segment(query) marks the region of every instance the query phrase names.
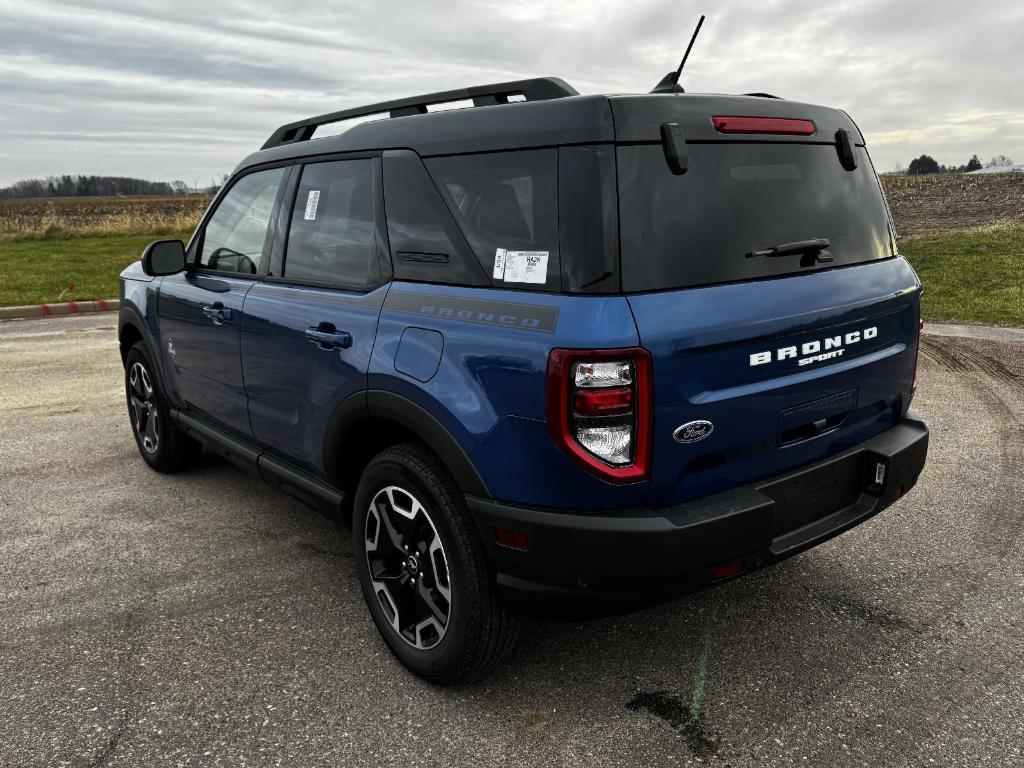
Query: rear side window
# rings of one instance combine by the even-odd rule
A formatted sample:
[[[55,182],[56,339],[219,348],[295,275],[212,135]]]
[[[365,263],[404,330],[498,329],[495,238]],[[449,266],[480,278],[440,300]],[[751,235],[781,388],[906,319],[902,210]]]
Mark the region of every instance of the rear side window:
[[[689,145],[689,170],[683,175],[674,175],[669,171],[661,145],[619,146],[618,155],[622,284],[626,292],[670,289],[802,273],[824,268],[858,263],[893,255],[887,211],[869,159],[863,147],[856,147],[858,168],[847,172],[840,163],[835,145],[731,142]],[[801,268],[801,255],[747,257],[753,251],[819,238],[829,239],[832,262]]]
[[[456,156],[427,159],[425,163],[436,184],[446,196],[448,203],[482,267],[496,286],[557,290],[561,287],[558,242],[558,214],[557,149],[545,149]]]
[[[388,236],[392,253],[392,264],[395,277],[404,280],[455,285],[490,286],[489,275],[482,271],[465,238],[418,155],[410,150],[391,150],[383,153],[383,175]]]
[[[284,278],[321,283],[338,284],[358,288],[376,286],[381,276],[377,255],[375,234],[372,159],[355,159],[311,164],[303,167],[292,213],[286,249],[283,272]]]

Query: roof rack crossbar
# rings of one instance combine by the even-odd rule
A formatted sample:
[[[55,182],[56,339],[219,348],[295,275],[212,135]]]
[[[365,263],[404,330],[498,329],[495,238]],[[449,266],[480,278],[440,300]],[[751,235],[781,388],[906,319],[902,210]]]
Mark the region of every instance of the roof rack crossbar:
[[[577,91],[559,78],[545,77],[451,90],[379,103],[330,113],[283,125],[275,131],[263,145],[262,149],[309,140],[320,126],[355,118],[386,114],[393,118],[427,113],[430,105],[467,100],[472,100],[475,107],[508,103],[511,96],[521,96],[527,101],[539,101],[578,95]]]

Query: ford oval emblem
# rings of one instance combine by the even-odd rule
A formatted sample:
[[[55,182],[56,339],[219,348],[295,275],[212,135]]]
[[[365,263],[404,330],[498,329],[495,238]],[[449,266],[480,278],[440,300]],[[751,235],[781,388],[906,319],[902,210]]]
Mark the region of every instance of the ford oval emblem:
[[[684,424],[678,427],[673,433],[673,438],[680,443],[693,443],[701,440],[707,437],[713,432],[714,426],[710,421],[702,420],[696,420]]]

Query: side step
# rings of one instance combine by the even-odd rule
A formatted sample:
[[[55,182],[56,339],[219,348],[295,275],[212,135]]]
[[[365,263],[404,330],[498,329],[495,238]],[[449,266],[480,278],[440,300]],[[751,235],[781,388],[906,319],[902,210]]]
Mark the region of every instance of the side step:
[[[329,514],[340,513],[345,494],[308,473],[271,456],[266,452],[247,442],[230,435],[194,416],[172,409],[171,417],[180,429],[205,445],[208,449],[239,467],[255,473],[272,486],[309,506]]]

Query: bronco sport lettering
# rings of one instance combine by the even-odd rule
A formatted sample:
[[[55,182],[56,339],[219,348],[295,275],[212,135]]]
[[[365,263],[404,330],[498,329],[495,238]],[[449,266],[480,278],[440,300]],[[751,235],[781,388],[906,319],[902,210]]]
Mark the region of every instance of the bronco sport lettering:
[[[770,351],[754,353],[750,355],[750,365],[755,366],[776,361],[783,361],[787,359],[796,358],[800,355],[808,356],[798,360],[798,364],[802,366],[810,363],[834,358],[842,355],[845,351],[843,345],[852,345],[864,340],[870,340],[877,337],[878,333],[877,327],[873,326],[860,331],[852,331],[818,340],[805,342],[799,346],[780,347],[774,354]],[[818,354],[824,349],[827,354]]]

